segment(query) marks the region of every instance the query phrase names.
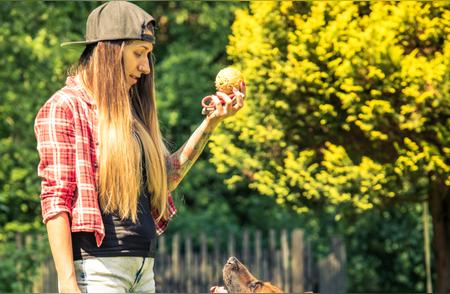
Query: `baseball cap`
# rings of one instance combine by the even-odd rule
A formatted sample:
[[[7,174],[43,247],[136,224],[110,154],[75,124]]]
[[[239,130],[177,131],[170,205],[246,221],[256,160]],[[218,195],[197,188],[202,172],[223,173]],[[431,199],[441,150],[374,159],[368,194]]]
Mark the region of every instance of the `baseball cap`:
[[[144,40],[155,44],[155,39],[154,35],[146,34],[144,30],[149,29],[153,30],[155,25],[155,21],[153,17],[141,8],[134,4],[126,1],[111,1],[103,4],[93,10],[88,17],[86,24],[85,40],[81,41],[67,42],[62,43],[61,46],[80,44],[90,44],[102,41],[130,39]]]

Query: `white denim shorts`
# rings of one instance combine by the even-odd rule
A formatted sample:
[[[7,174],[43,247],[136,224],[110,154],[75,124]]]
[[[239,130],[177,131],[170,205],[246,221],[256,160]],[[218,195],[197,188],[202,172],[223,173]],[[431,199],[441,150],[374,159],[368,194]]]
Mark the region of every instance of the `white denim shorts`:
[[[86,293],[155,293],[155,284],[153,268],[154,266],[154,258],[146,257],[104,257],[90,258],[74,261],[77,282],[81,292]]]

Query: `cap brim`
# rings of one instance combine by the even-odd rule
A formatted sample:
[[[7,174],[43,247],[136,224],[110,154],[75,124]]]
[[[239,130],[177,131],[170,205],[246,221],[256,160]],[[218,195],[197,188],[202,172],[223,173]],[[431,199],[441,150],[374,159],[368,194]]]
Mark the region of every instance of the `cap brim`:
[[[63,47],[71,45],[85,45],[89,42],[83,41],[76,41],[72,42],[65,42],[61,43],[61,45],[59,46]]]

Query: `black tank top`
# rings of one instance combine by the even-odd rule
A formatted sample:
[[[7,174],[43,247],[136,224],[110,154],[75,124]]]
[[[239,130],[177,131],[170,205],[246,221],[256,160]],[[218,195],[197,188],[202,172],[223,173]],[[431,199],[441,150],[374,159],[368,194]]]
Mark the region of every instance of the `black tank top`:
[[[143,186],[138,202],[138,207],[137,222],[133,223],[131,219],[121,220],[117,213],[110,214],[106,214],[102,211],[102,218],[105,229],[105,236],[100,247],[97,247],[94,232],[76,232],[72,233],[72,243],[74,260],[96,257],[132,256],[145,257],[155,257],[156,249],[156,231],[154,221],[151,214],[150,199],[151,195],[145,191]],[[143,164],[143,179],[146,179],[146,173],[145,164]],[[142,151],[142,143],[139,137],[137,136],[140,143]],[[141,162],[145,163],[144,155]],[[143,183],[147,182],[143,180]]]

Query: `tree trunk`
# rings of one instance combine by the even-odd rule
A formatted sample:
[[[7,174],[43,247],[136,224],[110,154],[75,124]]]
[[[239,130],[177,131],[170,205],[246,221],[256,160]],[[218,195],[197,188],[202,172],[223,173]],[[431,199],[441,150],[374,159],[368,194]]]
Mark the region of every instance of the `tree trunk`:
[[[429,197],[429,205],[431,210],[433,229],[433,243],[435,266],[437,272],[436,291],[438,293],[450,293],[450,200],[449,189],[442,180],[438,182],[431,182],[432,185]]]

